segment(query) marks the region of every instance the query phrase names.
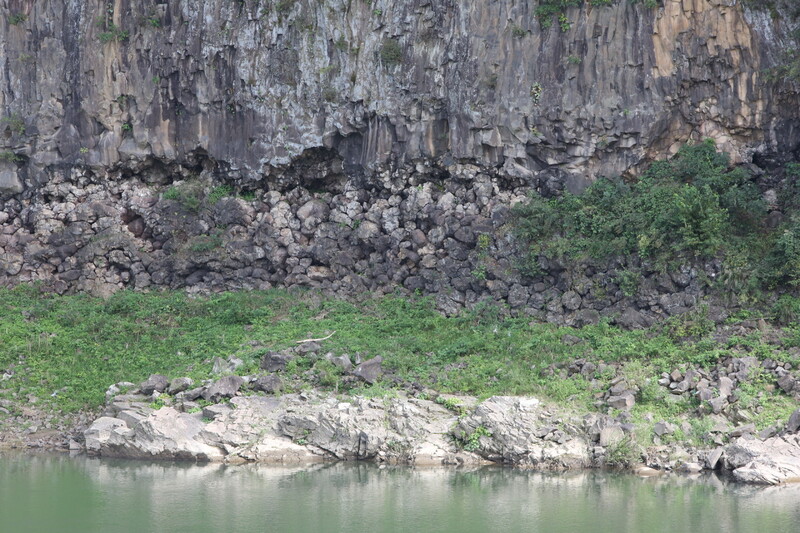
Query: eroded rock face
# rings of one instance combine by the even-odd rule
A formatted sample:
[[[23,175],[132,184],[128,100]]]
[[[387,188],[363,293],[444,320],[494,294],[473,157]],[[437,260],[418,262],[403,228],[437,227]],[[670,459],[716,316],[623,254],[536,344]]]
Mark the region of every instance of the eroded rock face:
[[[740,438],[725,448],[725,458],[726,466],[732,470],[732,474],[738,481],[757,484],[774,485],[782,483],[800,481],[800,435],[795,434],[769,438],[763,441],[755,439]]]
[[[573,423],[546,409],[534,398],[493,397],[476,406],[469,416],[459,418],[455,413],[432,401],[405,397],[380,399],[355,397],[344,400],[316,393],[283,395],[279,397],[235,396],[228,405],[218,404],[191,415],[166,406],[155,411],[143,403],[110,401],[106,416],[97,419],[85,433],[87,451],[93,454],[139,458],[179,459],[201,461],[311,462],[325,460],[364,460],[422,465],[502,463],[540,469],[560,469],[590,466],[590,444]]]
[[[189,287],[203,290],[305,285],[341,293],[407,290],[440,295],[439,308],[453,311],[487,296],[514,309],[572,324],[595,323],[603,316],[637,306],[622,319],[634,327],[691,306],[698,299],[697,272],[685,272],[676,298],[663,300],[659,283],[650,283],[640,301],[624,303],[612,279],[595,280],[596,272],[566,272],[558,265],[546,265],[541,280],[520,275],[508,233],[508,208],[534,190],[547,194],[580,190],[598,176],[636,171],[646,161],[668,155],[687,141],[711,137],[738,162],[786,160],[800,146],[800,99],[796,85],[767,76],[795,44],[789,15],[777,18],[726,0],[665,0],[658,10],[626,1],[567,10],[568,26],[543,28],[535,16],[536,0],[512,3],[454,0],[285,2],[212,0],[161,3],[127,0],[105,3],[18,0],[9,5],[19,23],[0,20],[0,52],[8,59],[7,82],[0,90],[0,153],[0,284],[41,280],[59,292],[78,290],[107,294],[120,288]],[[597,286],[597,295],[571,289]]]
[[[492,397],[478,405],[473,413],[460,420],[455,431],[456,435],[472,443],[477,453],[494,462],[547,469],[583,468],[591,465],[590,444],[575,421],[564,420],[561,414],[552,413],[535,398],[523,397]]]
[[[666,0],[658,10],[626,2],[567,10],[569,26],[544,28],[534,14],[538,1],[481,3],[458,0],[359,3],[342,0],[273,3],[264,0],[151,3],[140,0],[101,3],[20,1],[11,6],[25,21],[0,25],[0,42],[10,63],[0,102],[9,114],[10,149],[28,154],[31,185],[46,180],[58,166],[80,164],[99,170],[146,161],[217,162],[219,172],[240,180],[261,180],[308,149],[332,148],[342,155],[345,171],[371,168],[385,163],[423,158],[469,159],[502,167],[513,176],[557,181],[576,189],[596,175],[622,173],[648,155],[660,155],[693,138],[713,137],[738,160],[748,160],[752,151],[794,151],[800,134],[792,124],[798,117],[797,95],[764,77],[788,45],[791,25],[774,22],[767,11],[747,11],[740,3],[723,0]],[[299,179],[304,168],[277,173],[283,181]]]

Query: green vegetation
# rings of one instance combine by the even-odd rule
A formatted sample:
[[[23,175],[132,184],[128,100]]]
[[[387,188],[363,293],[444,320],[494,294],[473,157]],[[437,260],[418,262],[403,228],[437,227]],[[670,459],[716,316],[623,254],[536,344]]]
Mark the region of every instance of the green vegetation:
[[[518,25],[513,25],[511,28],[511,32],[514,37],[521,38],[525,37],[528,33],[524,28]]]
[[[124,30],[112,23],[110,23],[104,27],[105,31],[99,33],[98,38],[102,43],[117,42],[121,42],[127,40],[129,37],[129,31]]]
[[[572,7],[577,7],[583,4],[585,0],[541,0],[539,6],[536,8],[535,13],[543,29],[550,28],[554,20],[566,19],[565,11]],[[563,23],[561,23],[563,30]]]
[[[491,437],[492,433],[486,428],[482,426],[478,426],[475,431],[470,434],[463,434],[459,437],[457,442],[465,451],[472,452],[476,452],[481,448],[480,441],[480,437]]]
[[[338,50],[343,51],[349,51],[350,48],[348,43],[344,36],[342,36],[335,42],[335,46]]]
[[[213,188],[209,193],[206,199],[210,205],[214,205],[222,199],[226,197],[230,197],[234,195],[233,187],[229,185],[221,185]]]
[[[23,286],[0,290],[0,370],[12,375],[0,384],[0,398],[23,399],[31,395],[66,412],[99,405],[109,384],[123,380],[142,381],[151,373],[191,377],[197,381],[209,377],[213,358],[235,356],[246,362],[241,374],[256,372],[263,353],[295,346],[297,340],[333,335],[323,343],[325,352],[371,357],[380,354],[393,376],[368,387],[345,378],[339,368],[313,354],[294,358],[284,374],[284,390],[291,392],[314,386],[334,392],[386,396],[414,382],[443,393],[487,396],[498,394],[531,394],[590,410],[596,409],[594,394],[607,390],[615,373],[600,368],[599,362],[626,361],[623,377],[640,391],[632,415],[641,419],[651,412],[659,420],[693,412],[700,405],[695,401],[667,402],[668,391],[655,383],[661,373],[689,363],[708,369],[724,357],[746,355],[800,363],[788,350],[800,336],[797,321],[783,329],[781,343],[769,343],[756,336],[714,342],[713,329],[702,313],[672,319],[647,331],[623,331],[604,323],[577,330],[533,323],[527,318],[502,318],[498,309],[486,306],[451,318],[438,314],[429,299],[382,298],[358,304],[323,298],[315,292],[279,291],[228,293],[206,297],[189,297],[180,292],[140,293],[122,291],[104,300],[84,295],[57,296],[40,292],[36,286]],[[760,428],[788,415],[794,403],[765,375],[742,388],[741,405],[751,411]],[[578,357],[597,363],[599,369],[592,375],[567,376],[566,365]],[[458,402],[444,398],[439,402],[459,413]],[[581,342],[563,343],[566,334],[578,337]],[[800,300],[790,302],[800,309]]]
[[[566,14],[568,9],[585,5],[593,7],[601,7],[611,5],[620,0],[540,0],[539,5],[535,10],[535,14],[539,21],[542,28],[547,29],[551,27],[554,21],[558,22],[560,28],[562,32],[568,31],[571,27],[571,23]],[[659,6],[659,0],[629,0],[633,3],[640,3],[649,8],[654,8]]]
[[[774,81],[778,80],[791,81],[800,81],[800,51],[796,50],[789,50],[785,52],[781,61],[778,65],[766,71],[766,76],[768,80]]]
[[[17,114],[15,113],[1,119],[0,118],[0,123],[4,124],[10,129],[12,133],[19,135],[23,135],[26,129],[24,120]]]
[[[800,5],[794,0],[744,0],[744,3],[748,6],[754,9],[764,9],[769,11],[770,15],[774,18],[780,17],[780,13],[779,10],[782,10],[789,15],[790,19],[794,20],[800,17]]]
[[[166,200],[172,200],[178,202],[183,208],[192,213],[199,213],[202,209],[211,207],[215,205],[224,198],[233,197],[239,197],[246,201],[251,201],[255,199],[255,194],[252,192],[242,192],[237,194],[232,186],[226,184],[215,186],[207,191],[203,183],[195,179],[191,179],[171,186],[163,192],[162,198]]]
[[[388,66],[392,66],[403,62],[403,48],[397,40],[389,38],[384,40],[380,49],[380,58],[383,63]]]
[[[602,261],[617,257],[639,256],[660,268],[669,269],[683,264],[720,257],[724,262],[724,274],[718,282],[719,288],[756,296],[760,290],[800,284],[800,217],[792,214],[779,228],[771,230],[766,225],[767,205],[750,174],[741,168],[730,166],[727,155],[717,152],[711,140],[692,146],[686,146],[671,160],[654,163],[635,183],[629,183],[619,178],[598,180],[580,196],[567,193],[560,197],[549,199],[533,196],[528,203],[516,208],[517,233],[528,246],[527,269],[536,273],[539,256],[577,260]],[[784,213],[796,213],[800,199],[794,179],[789,179],[780,196]],[[635,293],[634,272],[622,272],[620,282],[627,294]],[[790,178],[797,168],[790,164],[785,171]]]
[[[12,151],[8,150],[0,152],[0,161],[2,161],[14,163],[22,160],[22,158]]]
[[[160,17],[154,14],[151,14],[151,15],[145,18],[146,23],[151,27],[156,29],[161,28],[162,24]]]
[[[223,246],[222,231],[218,229],[210,235],[201,235],[195,236],[189,239],[185,246],[186,251],[194,253],[204,253],[219,249]]]
[[[203,186],[199,182],[190,181],[169,187],[163,194],[163,199],[177,201],[185,209],[190,212],[195,213],[199,212],[203,202]]]
[[[641,451],[630,436],[626,436],[618,442],[609,446],[608,448],[606,462],[609,466],[623,468],[628,467],[636,463],[641,461]]]
[[[536,82],[531,87],[530,92],[530,96],[535,106],[540,103],[542,94],[543,92],[543,88],[540,83]]]
[[[28,18],[26,14],[19,12],[13,13],[9,15],[7,19],[9,24],[14,25],[18,25],[24,23]]]

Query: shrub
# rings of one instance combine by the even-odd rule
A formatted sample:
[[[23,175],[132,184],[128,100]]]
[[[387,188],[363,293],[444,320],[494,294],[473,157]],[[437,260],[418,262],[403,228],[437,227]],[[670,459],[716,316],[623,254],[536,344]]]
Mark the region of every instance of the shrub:
[[[514,209],[514,231],[526,250],[521,267],[532,274],[538,273],[539,257],[575,260],[606,261],[613,257],[637,256],[651,261],[657,268],[668,269],[683,263],[716,258],[722,260],[722,274],[713,282],[740,301],[757,299],[763,289],[800,285],[800,215],[789,216],[778,228],[768,228],[765,222],[770,208],[762,196],[751,175],[742,168],[731,168],[726,154],[717,152],[712,140],[684,148],[670,160],[653,163],[636,182],[629,183],[619,178],[600,178],[580,196],[569,194],[554,198],[545,198],[535,195]],[[789,163],[785,169],[786,179],[777,199],[782,213],[794,213],[800,206],[800,165]],[[627,295],[633,293],[636,287],[622,273],[619,281]]]
[[[641,460],[641,453],[631,436],[627,435],[617,443],[611,445],[607,447],[606,465],[613,467],[628,467]]]
[[[403,59],[403,48],[397,40],[389,38],[383,41],[380,51],[380,58],[382,62],[388,66],[390,66],[402,63]]]
[[[25,133],[25,123],[23,119],[17,114],[12,114],[4,118],[0,119],[0,123],[5,124],[11,129],[12,133],[16,134],[21,135]]]
[[[194,253],[206,253],[217,249],[221,247],[223,243],[222,238],[220,234],[216,234],[212,235],[201,235],[191,238],[187,244],[188,251]]]
[[[229,185],[219,185],[221,186],[214,187],[208,195],[207,197],[207,201],[209,205],[214,205],[219,202],[222,198],[233,196],[234,192],[233,188]]]
[[[6,151],[0,152],[0,161],[2,161],[14,163],[20,161],[22,158],[12,151]]]
[[[580,6],[584,0],[541,0],[540,5],[536,8],[535,13],[540,22],[541,28],[546,29],[551,27],[554,19],[558,19],[563,31],[565,20],[568,25],[565,12],[568,8]]]
[[[182,183],[176,186],[172,186],[163,193],[163,199],[176,201],[185,209],[190,212],[195,213],[199,212],[202,205],[202,185],[195,182]]]
[[[767,208],[758,190],[744,171],[737,169],[728,170],[728,156],[717,152],[712,141],[684,147],[672,160],[654,163],[636,183],[629,184],[619,178],[602,178],[590,186],[581,197],[567,193],[557,198],[547,199],[535,196],[515,209],[517,233],[529,247],[528,264],[535,263],[538,255],[562,257],[605,259],[612,256],[637,254],[665,266],[688,259],[713,257],[725,250],[730,235],[750,235],[760,227]]]
[[[113,42],[119,42],[127,40],[129,36],[129,32],[124,30],[117,26],[112,23],[105,27],[106,31],[102,32],[98,35],[99,40],[103,43]]]
[[[14,13],[9,15],[7,20],[9,24],[14,25],[18,25],[26,21],[28,17],[23,13]]]
[[[779,233],[766,259],[762,271],[766,284],[771,288],[784,284],[796,286],[800,283],[800,219],[795,216],[786,224],[779,229]]]

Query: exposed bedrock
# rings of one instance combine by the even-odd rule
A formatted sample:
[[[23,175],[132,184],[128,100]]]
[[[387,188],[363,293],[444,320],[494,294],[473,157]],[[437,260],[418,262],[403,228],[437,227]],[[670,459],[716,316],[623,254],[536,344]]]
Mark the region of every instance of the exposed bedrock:
[[[83,290],[104,293],[123,287],[193,287],[203,289],[308,285],[346,294],[403,289],[435,294],[446,311],[487,298],[505,302],[513,309],[578,324],[624,308],[613,265],[600,274],[591,268],[546,264],[538,279],[520,274],[508,223],[510,206],[534,189],[544,194],[581,189],[597,177],[637,171],[647,161],[670,154],[687,141],[710,137],[737,162],[778,163],[799,157],[800,94],[796,83],[769,75],[794,45],[791,18],[750,10],[733,0],[665,0],[657,10],[626,1],[567,10],[568,26],[543,29],[535,14],[538,1],[469,2],[452,0],[372,1],[191,0],[183,2],[2,0],[10,16],[0,18],[0,49],[5,71],[0,91],[0,284],[42,280],[58,291]],[[693,269],[672,277],[645,271],[634,314],[624,319],[635,324],[692,306],[702,294]]]
[[[657,9],[627,2],[568,10],[569,28],[543,28],[534,13],[539,1],[472,2],[451,0],[371,1],[196,0],[181,2],[4,0],[10,15],[0,22],[0,44],[6,70],[0,101],[6,120],[4,146],[24,159],[18,180],[30,186],[49,180],[55,166],[85,165],[97,172],[149,158],[186,163],[202,153],[217,163],[216,172],[229,179],[261,182],[308,149],[326,147],[340,153],[348,173],[369,172],[378,166],[420,158],[472,160],[502,168],[505,173],[534,182],[552,180],[576,189],[597,176],[623,173],[646,159],[666,155],[688,140],[712,137],[738,161],[749,161],[754,152],[785,153],[798,150],[800,106],[796,85],[771,79],[769,72],[793,46],[789,16],[772,18],[768,10],[750,11],[734,0],[667,0]],[[26,17],[14,25],[13,15]]]

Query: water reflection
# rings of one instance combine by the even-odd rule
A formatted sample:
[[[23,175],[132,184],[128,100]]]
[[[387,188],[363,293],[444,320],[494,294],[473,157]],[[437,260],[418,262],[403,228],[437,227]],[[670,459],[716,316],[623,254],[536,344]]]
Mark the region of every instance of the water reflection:
[[[402,531],[451,532],[521,531],[542,532],[755,532],[779,533],[800,530],[800,485],[764,488],[731,485],[713,476],[644,478],[588,472],[553,475],[499,468],[466,470],[440,469],[379,468],[363,464],[331,464],[296,467],[200,465],[136,462],[55,456],[0,455],[0,531],[48,532],[183,531],[196,533],[238,531],[295,532],[379,532]]]

